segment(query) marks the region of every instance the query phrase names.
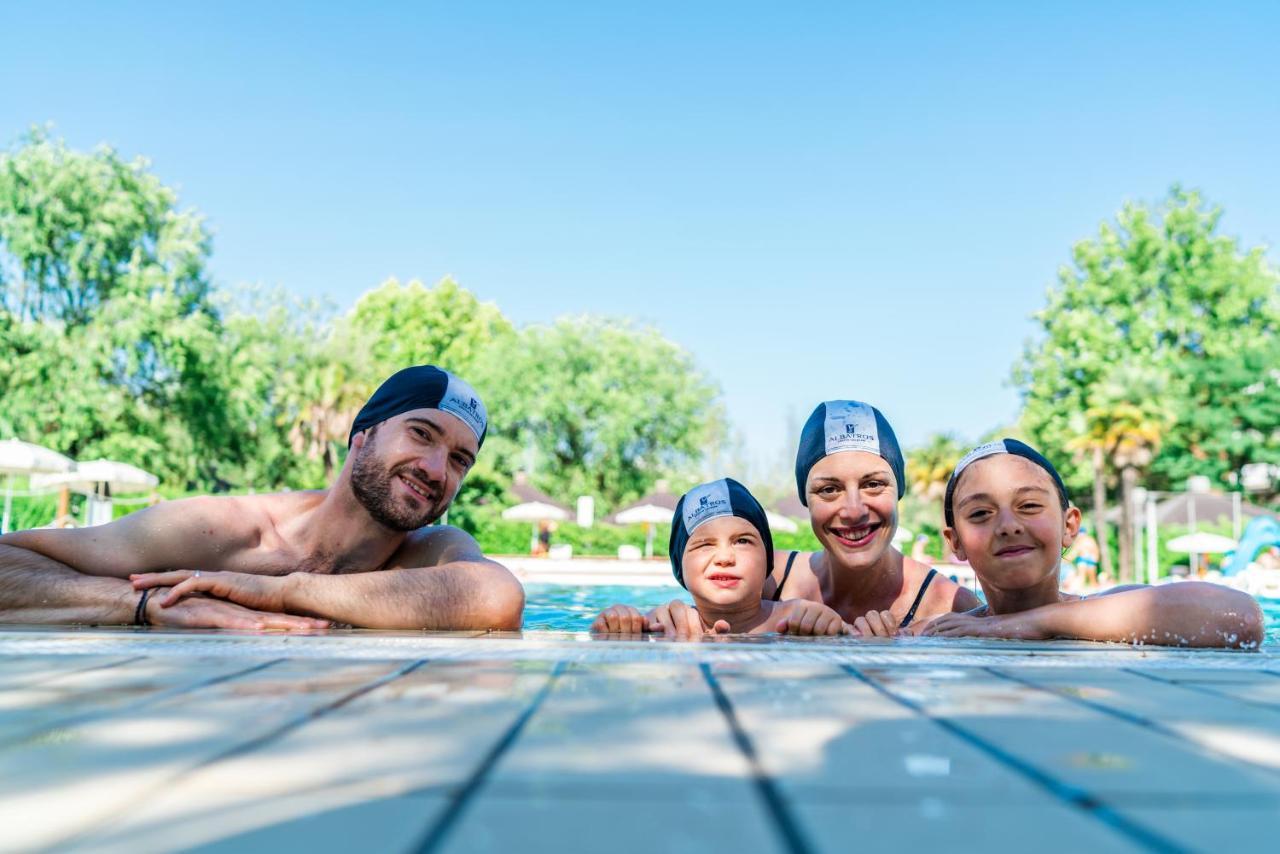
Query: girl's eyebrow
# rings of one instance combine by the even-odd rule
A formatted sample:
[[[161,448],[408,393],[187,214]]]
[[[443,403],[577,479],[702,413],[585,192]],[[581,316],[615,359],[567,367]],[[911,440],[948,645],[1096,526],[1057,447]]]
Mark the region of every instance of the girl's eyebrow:
[[[964,496],[956,505],[957,509],[973,501],[982,500],[992,501],[993,500],[989,494],[985,493],[975,493]],[[1030,492],[1045,494],[1049,494],[1049,490],[1039,486],[1033,485],[1029,485],[1018,488],[1015,492],[1015,496]]]

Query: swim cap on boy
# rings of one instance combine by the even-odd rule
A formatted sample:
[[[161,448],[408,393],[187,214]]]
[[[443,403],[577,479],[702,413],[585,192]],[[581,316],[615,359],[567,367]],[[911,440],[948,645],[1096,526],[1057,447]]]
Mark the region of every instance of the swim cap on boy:
[[[487,411],[472,387],[461,379],[442,369],[432,366],[414,366],[398,371],[380,385],[355,417],[349,436],[349,448],[355,434],[398,415],[417,409],[435,409],[449,413],[460,419],[476,435],[478,446],[482,446],[487,430]]]
[[[1023,457],[1044,469],[1053,480],[1064,510],[1069,506],[1069,499],[1065,485],[1061,477],[1051,462],[1037,451],[1021,441],[1010,438],[1006,438],[979,446],[964,456],[956,466],[948,482],[944,499],[944,516],[947,527],[954,527],[953,496],[961,475],[966,468],[978,460],[997,454],[1005,453]]]
[[[766,556],[766,572],[772,572],[774,551],[770,528],[764,509],[745,486],[730,477],[697,486],[685,493],[678,502],[673,515],[669,552],[673,573],[677,581],[684,587],[682,564],[683,554],[688,541],[697,527],[712,519],[724,516],[735,516],[750,522],[760,533]]]
[[[888,462],[894,474],[899,499],[906,493],[906,483],[903,454],[893,430],[878,409],[865,403],[847,400],[832,400],[818,405],[805,424],[800,437],[795,469],[799,500],[807,507],[807,499],[805,485],[809,472],[818,461],[831,454],[848,451],[863,451],[878,455]]]

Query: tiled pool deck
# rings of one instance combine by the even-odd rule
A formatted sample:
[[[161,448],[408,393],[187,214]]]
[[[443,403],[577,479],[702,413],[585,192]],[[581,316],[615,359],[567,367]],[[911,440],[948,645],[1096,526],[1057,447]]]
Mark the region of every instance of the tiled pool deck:
[[[721,640],[691,644],[587,639],[584,635],[541,633],[478,636],[339,632],[303,637],[149,631],[32,629],[0,631],[0,849],[140,852],[197,848],[209,850],[594,852],[755,851],[1146,851],[1271,849],[1280,838],[1280,654],[1187,652],[1077,644]]]

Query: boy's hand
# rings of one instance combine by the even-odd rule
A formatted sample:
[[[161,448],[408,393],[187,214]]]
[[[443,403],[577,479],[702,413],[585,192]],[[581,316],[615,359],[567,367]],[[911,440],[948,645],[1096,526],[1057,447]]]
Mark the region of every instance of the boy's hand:
[[[722,632],[715,629],[725,621],[720,621],[708,632],[703,627],[701,618],[695,608],[680,600],[674,600],[666,605],[660,605],[647,615],[651,626],[650,631],[661,632],[669,637],[686,638],[698,637],[708,633],[727,633],[728,627],[726,622]]]
[[[593,622],[590,628],[591,633],[640,634],[654,630],[646,616],[630,605],[614,605],[605,609]]]
[[[898,623],[889,611],[873,611],[867,612],[864,616],[856,618],[853,625],[855,635],[865,637],[896,637],[899,633]]]

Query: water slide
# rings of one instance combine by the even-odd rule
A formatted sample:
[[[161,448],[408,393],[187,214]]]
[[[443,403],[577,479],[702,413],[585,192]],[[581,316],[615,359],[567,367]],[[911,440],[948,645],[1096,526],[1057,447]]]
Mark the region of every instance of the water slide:
[[[1245,570],[1253,559],[1261,549],[1273,546],[1280,546],[1280,523],[1271,517],[1261,516],[1254,518],[1245,529],[1242,537],[1236,550],[1223,565],[1223,577],[1231,577]]]

